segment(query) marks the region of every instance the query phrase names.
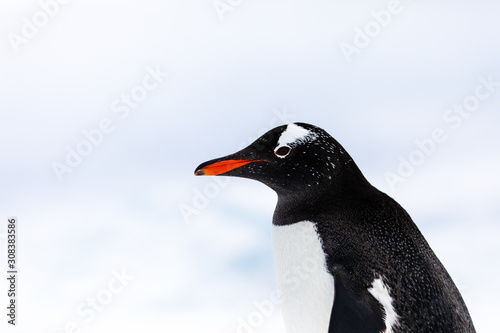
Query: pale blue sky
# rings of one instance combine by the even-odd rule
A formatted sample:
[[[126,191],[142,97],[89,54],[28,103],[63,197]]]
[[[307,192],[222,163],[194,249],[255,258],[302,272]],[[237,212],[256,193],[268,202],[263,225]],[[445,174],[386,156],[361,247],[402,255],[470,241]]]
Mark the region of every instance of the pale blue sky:
[[[500,227],[498,203],[500,179],[499,135],[500,79],[500,3],[493,1],[400,1],[361,1],[242,1],[221,14],[213,7],[214,1],[71,1],[63,5],[54,1],[2,1],[0,5],[0,156],[0,221],[12,215],[19,217],[20,303],[18,332],[62,332],[73,324],[84,332],[237,332],[249,318],[263,318],[251,328],[255,332],[284,332],[278,307],[262,312],[256,304],[266,304],[275,289],[269,229],[276,195],[263,185],[248,180],[193,177],[193,172],[198,163],[234,152],[274,126],[296,121],[308,122],[324,128],[348,150],[372,184],[391,195],[408,210],[460,288],[479,332],[498,332],[500,327],[496,318],[500,289],[497,283]],[[403,159],[418,163],[392,188],[385,178],[388,172],[397,174]],[[425,156],[415,141],[428,143],[437,130],[441,139]],[[347,44],[358,49],[348,60],[341,49]],[[371,33],[368,42],[358,31]],[[69,156],[79,151],[87,156]]]

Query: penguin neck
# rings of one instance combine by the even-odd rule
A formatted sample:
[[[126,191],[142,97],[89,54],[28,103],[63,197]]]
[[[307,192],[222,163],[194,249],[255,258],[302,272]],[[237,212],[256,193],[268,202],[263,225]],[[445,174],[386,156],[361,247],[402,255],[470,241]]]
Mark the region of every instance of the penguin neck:
[[[361,172],[350,175],[342,180],[338,179],[323,183],[317,186],[313,186],[300,190],[296,189],[292,191],[282,192],[278,192],[278,201],[274,212],[273,221],[273,225],[287,225],[302,221],[313,221],[322,217],[322,215],[339,211],[345,208],[344,203],[356,197],[373,195],[373,190],[377,191],[366,179]]]
[[[286,225],[308,220],[312,220],[314,216],[315,207],[321,204],[321,199],[316,196],[307,196],[283,195],[278,194],[278,200],[273,217],[273,225]]]

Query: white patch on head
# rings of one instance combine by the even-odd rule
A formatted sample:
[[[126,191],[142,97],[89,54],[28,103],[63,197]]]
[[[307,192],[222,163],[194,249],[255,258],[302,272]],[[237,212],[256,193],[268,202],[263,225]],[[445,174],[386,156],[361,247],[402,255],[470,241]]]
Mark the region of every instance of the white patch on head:
[[[278,147],[285,146],[302,141],[304,141],[308,139],[312,139],[316,138],[316,134],[296,124],[293,123],[288,125],[281,135],[278,141]]]
[[[286,328],[288,333],[328,332],[329,324],[334,298],[334,280],[332,275],[327,271],[325,254],[322,247],[322,242],[317,232],[315,223],[308,221],[302,221],[291,225],[279,226],[273,225],[273,248],[276,276],[282,312]]]
[[[390,295],[390,291],[388,287],[383,283],[382,278],[379,277],[374,280],[371,288],[367,289],[382,306],[385,312],[385,322],[386,330],[382,333],[392,333],[394,327],[398,321],[398,317],[396,313],[392,304],[392,299]]]

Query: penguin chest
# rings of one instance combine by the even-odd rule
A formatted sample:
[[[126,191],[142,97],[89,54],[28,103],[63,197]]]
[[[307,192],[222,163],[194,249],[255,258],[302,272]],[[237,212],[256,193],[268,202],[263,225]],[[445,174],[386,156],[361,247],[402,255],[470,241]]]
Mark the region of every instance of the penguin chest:
[[[281,301],[281,308],[286,328],[288,333],[327,333],[334,299],[334,282],[333,277],[326,268],[326,259],[321,240],[317,232],[315,224],[309,221],[303,221],[294,224],[281,226],[273,225],[273,248],[277,285]]]

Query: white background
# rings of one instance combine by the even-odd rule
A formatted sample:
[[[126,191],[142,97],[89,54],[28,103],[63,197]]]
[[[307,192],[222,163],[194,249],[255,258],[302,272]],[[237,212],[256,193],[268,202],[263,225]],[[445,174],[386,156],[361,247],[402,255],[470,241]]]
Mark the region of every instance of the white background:
[[[5,0],[0,1],[0,239],[4,250],[7,217],[19,217],[18,265],[18,326],[6,324],[7,280],[0,278],[0,331],[17,332],[284,332],[279,307],[269,302],[275,289],[270,234],[275,194],[265,186],[249,180],[193,177],[193,171],[199,163],[236,151],[272,127],[297,120],[323,127],[347,149],[370,181],[405,206],[457,284],[469,308],[478,332],[500,332],[498,313],[500,303],[499,270],[499,128],[500,86],[495,85],[489,95],[459,118],[452,108],[473,100],[482,78],[500,82],[500,3],[496,1],[402,1],[381,27],[372,14],[389,9],[388,1],[304,1],[224,0],[231,10],[217,13],[212,0],[194,1],[71,1],[67,3]],[[79,148],[86,154],[58,178],[53,165],[67,165],[68,152]],[[401,159],[415,161],[413,170],[401,170],[404,180],[391,187],[386,179],[388,171],[398,175]],[[436,129],[447,137],[424,155],[416,142],[427,142]],[[95,131],[103,120],[111,123],[112,130],[99,136]],[[358,46],[358,52],[347,58],[341,48],[347,44]],[[148,70],[170,74],[153,82]],[[369,28],[372,36],[362,44],[359,31]],[[137,99],[127,106],[121,98],[132,93]],[[130,279],[121,284],[114,276],[124,272]],[[94,133],[95,145],[90,145],[84,133]],[[5,271],[6,253],[2,250],[1,269]],[[150,89],[140,88],[144,80]]]

